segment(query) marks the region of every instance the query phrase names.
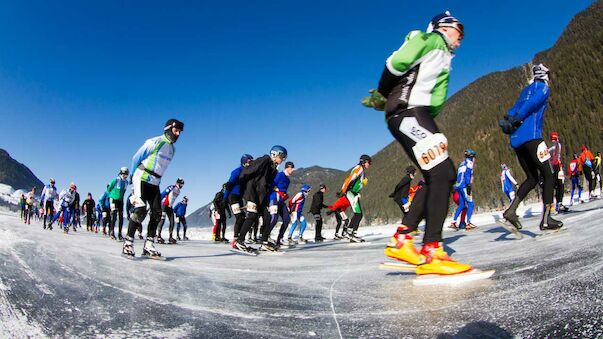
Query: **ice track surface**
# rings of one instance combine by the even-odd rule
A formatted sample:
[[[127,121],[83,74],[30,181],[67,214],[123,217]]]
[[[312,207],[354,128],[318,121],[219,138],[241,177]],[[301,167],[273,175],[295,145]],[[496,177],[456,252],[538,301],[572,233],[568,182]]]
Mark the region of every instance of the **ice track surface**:
[[[290,249],[285,255],[251,257],[234,254],[224,245],[211,244],[203,240],[193,240],[177,245],[157,245],[168,260],[163,262],[151,260],[128,261],[120,256],[121,244],[85,230],[65,235],[60,230],[44,231],[38,223],[25,226],[14,216],[0,215],[0,330],[1,337],[170,337],[288,337],[356,338],[429,337],[451,338],[478,337],[506,338],[515,337],[601,337],[603,333],[603,250],[603,199],[573,207],[571,212],[557,217],[565,222],[566,232],[538,238],[538,214],[524,221],[524,238],[519,241],[497,224],[483,225],[471,232],[445,232],[447,250],[457,259],[483,269],[497,269],[492,279],[459,286],[412,286],[413,274],[379,270],[379,263],[384,261],[383,248],[395,227],[368,237],[369,244],[353,245],[341,241]],[[138,256],[142,250],[142,241],[137,240],[134,245]]]

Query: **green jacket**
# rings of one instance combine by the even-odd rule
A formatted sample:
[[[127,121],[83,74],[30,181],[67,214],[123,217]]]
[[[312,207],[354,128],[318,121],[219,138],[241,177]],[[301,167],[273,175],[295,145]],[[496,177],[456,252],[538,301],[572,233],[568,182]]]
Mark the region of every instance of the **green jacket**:
[[[380,81],[378,91],[387,99],[386,112],[388,116],[398,111],[416,107],[428,107],[433,117],[437,116],[441,110],[446,100],[447,94],[452,54],[446,37],[438,31],[427,33],[419,31],[412,31],[407,36],[401,47],[388,58]]]
[[[126,190],[129,184],[128,180],[124,180],[118,177],[112,180],[107,189],[107,192],[112,200],[123,200],[123,198],[126,192]]]

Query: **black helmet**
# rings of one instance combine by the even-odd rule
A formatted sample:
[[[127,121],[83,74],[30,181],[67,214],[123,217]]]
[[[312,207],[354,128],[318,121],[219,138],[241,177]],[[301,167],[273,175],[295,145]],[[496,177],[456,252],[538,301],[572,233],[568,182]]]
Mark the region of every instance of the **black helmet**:
[[[252,156],[248,154],[244,154],[245,155],[242,155],[240,162],[242,167],[243,166],[244,166],[250,162],[254,160],[253,156]]]
[[[172,131],[172,128],[176,128],[180,130],[181,131],[183,131],[184,125],[181,121],[172,118],[167,121],[164,126],[164,134],[168,139],[171,143],[175,143],[177,140],[179,136],[175,135]]]
[[[178,184],[184,185],[184,180],[182,178],[178,178],[176,181],[177,185]]]
[[[368,162],[370,165],[372,162],[372,158],[368,155],[364,154],[362,155],[361,155],[359,160],[360,164],[365,164],[363,163]]]
[[[285,168],[290,168],[288,167],[295,168],[295,166],[293,162],[289,161],[285,163]]]
[[[183,122],[173,118],[172,118],[167,121],[166,122],[164,126],[164,131],[166,131],[169,129],[173,128],[177,128],[183,131],[184,126]]]
[[[416,167],[411,165],[411,166],[406,167],[405,172],[408,174],[413,174],[413,176],[416,172]]]

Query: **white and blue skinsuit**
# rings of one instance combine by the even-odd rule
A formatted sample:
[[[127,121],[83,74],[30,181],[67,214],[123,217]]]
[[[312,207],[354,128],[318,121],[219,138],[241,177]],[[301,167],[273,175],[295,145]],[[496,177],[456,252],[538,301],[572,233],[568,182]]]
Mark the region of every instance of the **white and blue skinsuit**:
[[[511,174],[509,169],[505,167],[502,171],[501,174],[501,184],[503,192],[506,194],[510,202],[515,198],[515,193],[514,188],[517,184],[516,180],[515,180]]]
[[[467,212],[466,221],[467,224],[471,223],[471,218],[473,211],[474,207],[474,203],[471,194],[471,183],[474,161],[473,163],[473,158],[469,157],[464,160],[459,166],[457,173],[457,178],[455,188],[459,195],[459,205],[456,210],[454,216],[454,221],[458,223],[458,220],[464,208],[467,208]]]

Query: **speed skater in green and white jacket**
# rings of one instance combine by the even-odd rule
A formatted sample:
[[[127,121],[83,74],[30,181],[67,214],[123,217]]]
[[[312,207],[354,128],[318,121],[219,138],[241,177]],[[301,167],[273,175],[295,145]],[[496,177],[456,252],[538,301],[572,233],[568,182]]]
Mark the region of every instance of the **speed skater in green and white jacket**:
[[[417,30],[408,33],[402,46],[397,50],[386,60],[386,64],[379,83],[378,92],[387,99],[386,112],[393,112],[415,107],[428,107],[432,117],[436,117],[444,105],[447,95],[450,68],[453,55],[452,49],[456,47],[446,34],[428,27],[428,33]]]

